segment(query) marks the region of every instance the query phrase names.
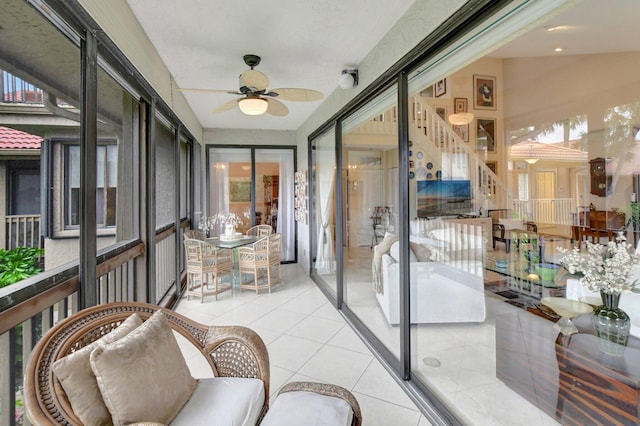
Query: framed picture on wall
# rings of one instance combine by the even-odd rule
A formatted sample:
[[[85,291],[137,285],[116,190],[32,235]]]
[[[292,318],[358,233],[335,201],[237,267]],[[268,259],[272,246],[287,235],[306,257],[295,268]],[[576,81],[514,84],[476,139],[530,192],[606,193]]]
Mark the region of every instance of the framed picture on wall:
[[[455,98],[454,101],[454,113],[467,112],[468,108],[468,102],[467,98]]]
[[[435,97],[439,97],[445,94],[446,94],[447,88],[447,83],[446,78],[445,78],[438,81],[434,84],[434,95]]]
[[[490,170],[495,174],[497,175],[497,162],[495,161],[487,161],[485,163]]]
[[[482,151],[495,152],[495,119],[482,118],[478,118],[476,121],[477,124],[476,129],[476,149]]]
[[[437,115],[442,119],[446,121],[447,114],[447,110],[445,106],[435,106],[435,108],[434,108]]]
[[[229,202],[251,202],[250,196],[251,186],[251,182],[242,180],[229,180]]]
[[[469,125],[467,124],[465,125],[453,125],[452,128],[455,133],[457,133],[464,142],[469,142]]]
[[[474,109],[492,110],[496,110],[496,78],[491,76],[474,75]]]

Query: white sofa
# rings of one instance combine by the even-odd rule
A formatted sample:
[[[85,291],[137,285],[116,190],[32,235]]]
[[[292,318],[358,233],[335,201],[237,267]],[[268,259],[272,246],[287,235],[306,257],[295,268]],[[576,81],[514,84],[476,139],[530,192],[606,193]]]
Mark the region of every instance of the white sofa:
[[[483,322],[486,316],[484,285],[484,240],[481,229],[475,227],[451,225],[441,222],[436,226],[410,236],[410,301],[411,323]],[[376,298],[389,324],[398,325],[400,320],[399,304],[400,296],[399,273],[399,242],[393,242],[389,252],[381,255],[381,291],[376,292]]]
[[[412,324],[429,323],[468,322],[481,322],[485,320],[486,314],[484,288],[484,280],[482,276],[469,273],[455,267],[437,262],[410,262],[410,308]],[[382,268],[382,274],[383,292],[375,294],[378,302],[389,324],[394,325],[399,324],[400,318],[399,305],[400,297],[399,274],[399,264],[388,255],[383,255]]]

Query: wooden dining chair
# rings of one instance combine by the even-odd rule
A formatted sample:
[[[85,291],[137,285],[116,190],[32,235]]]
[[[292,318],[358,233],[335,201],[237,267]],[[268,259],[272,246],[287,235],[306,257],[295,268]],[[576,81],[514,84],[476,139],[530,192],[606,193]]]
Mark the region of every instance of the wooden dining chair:
[[[268,289],[271,293],[271,278],[269,252],[269,245],[270,247],[269,237],[262,237],[253,244],[241,247],[237,249],[240,281],[240,289],[254,289],[258,294],[260,289]],[[254,280],[245,282],[244,279],[245,275],[252,275]]]
[[[201,304],[204,300],[205,292],[210,284],[213,288],[207,293],[214,295],[216,301],[219,293],[232,289],[233,279],[232,251],[225,249],[219,249],[209,243],[199,240],[186,238],[184,242],[186,262],[187,278],[187,300],[193,295],[200,296]],[[228,282],[224,282],[220,279],[225,275],[228,276]]]

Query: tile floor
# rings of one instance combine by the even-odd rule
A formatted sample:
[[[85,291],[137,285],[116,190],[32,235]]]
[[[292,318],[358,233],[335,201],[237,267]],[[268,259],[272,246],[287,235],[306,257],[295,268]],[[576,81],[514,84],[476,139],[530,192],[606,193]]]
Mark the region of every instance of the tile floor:
[[[228,292],[220,294],[217,301],[210,295],[202,304],[198,298],[182,299],[178,305],[176,311],[204,324],[213,325],[242,325],[250,327],[261,336],[268,348],[271,367],[271,398],[286,383],[300,380],[333,383],[349,389],[358,399],[362,412],[364,425],[425,426],[431,424],[411,401],[311,280],[297,264],[282,265],[283,284],[273,288],[271,293],[234,290],[233,294]],[[205,377],[210,374],[204,360],[198,358],[198,354],[185,352],[193,377]]]

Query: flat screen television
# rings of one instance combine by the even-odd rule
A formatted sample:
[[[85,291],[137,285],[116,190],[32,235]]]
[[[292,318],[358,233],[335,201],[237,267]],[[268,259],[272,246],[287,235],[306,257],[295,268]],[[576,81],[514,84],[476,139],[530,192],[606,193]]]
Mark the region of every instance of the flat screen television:
[[[418,217],[461,214],[471,212],[471,184],[469,180],[422,180],[417,182],[417,213]]]

